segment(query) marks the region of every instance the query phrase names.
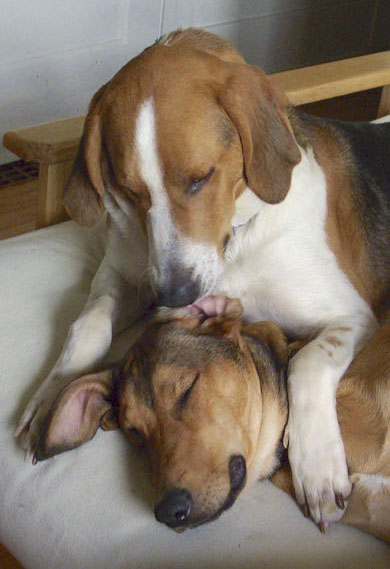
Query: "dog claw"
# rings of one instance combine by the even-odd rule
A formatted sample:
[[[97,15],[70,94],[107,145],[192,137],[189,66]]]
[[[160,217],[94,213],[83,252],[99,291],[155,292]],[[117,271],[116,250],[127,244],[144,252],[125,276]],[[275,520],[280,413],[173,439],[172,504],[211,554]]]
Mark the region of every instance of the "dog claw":
[[[287,430],[286,429],[283,438],[283,445],[285,449],[288,449],[289,443],[289,434]]]
[[[305,518],[310,518],[310,514],[309,509],[307,504],[306,503],[301,506],[302,512]]]
[[[29,420],[21,420],[17,426],[14,433],[15,438],[19,437],[19,436],[28,426],[30,422]]]
[[[345,505],[344,498],[341,493],[336,493],[335,496],[335,500],[336,504],[339,509],[343,510],[345,509]]]
[[[329,522],[326,522],[320,521],[318,525],[319,530],[324,534],[329,534],[330,532],[330,526]]]
[[[19,424],[15,430],[14,433],[14,437],[17,438],[21,433],[23,429],[23,425],[21,425]]]

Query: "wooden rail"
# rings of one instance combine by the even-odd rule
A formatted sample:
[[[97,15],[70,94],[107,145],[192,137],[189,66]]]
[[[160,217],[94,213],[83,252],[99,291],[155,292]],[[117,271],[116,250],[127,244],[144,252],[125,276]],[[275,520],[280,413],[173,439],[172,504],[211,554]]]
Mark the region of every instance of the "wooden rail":
[[[83,129],[85,116],[78,116],[67,119],[9,131],[4,136],[3,143],[5,147],[26,161],[36,161],[40,164],[38,199],[37,227],[42,227],[56,223],[64,219],[66,215],[62,206],[62,193],[71,169]],[[291,102],[296,105],[300,105],[358,92],[374,88],[383,87],[377,116],[383,116],[390,113],[390,51],[373,54],[274,74],[270,77],[285,90]]]

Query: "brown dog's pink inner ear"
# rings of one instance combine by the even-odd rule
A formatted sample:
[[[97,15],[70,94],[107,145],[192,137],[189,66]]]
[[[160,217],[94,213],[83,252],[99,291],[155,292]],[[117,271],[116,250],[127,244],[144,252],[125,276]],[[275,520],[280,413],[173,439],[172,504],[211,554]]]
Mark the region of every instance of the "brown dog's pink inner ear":
[[[40,461],[79,446],[93,438],[105,415],[112,413],[112,370],[100,373],[84,376],[69,384],[57,398],[54,402],[44,422],[35,453],[35,458]],[[110,428],[113,428],[113,424],[110,420]]]
[[[295,140],[287,115],[288,100],[284,93],[275,85],[257,68],[247,65],[231,65],[228,79],[220,98],[220,103],[237,129],[241,142],[244,161],[244,172],[248,186],[253,191],[264,201],[268,203],[279,203],[285,198],[290,186],[293,167],[300,162],[301,158],[300,152]]]

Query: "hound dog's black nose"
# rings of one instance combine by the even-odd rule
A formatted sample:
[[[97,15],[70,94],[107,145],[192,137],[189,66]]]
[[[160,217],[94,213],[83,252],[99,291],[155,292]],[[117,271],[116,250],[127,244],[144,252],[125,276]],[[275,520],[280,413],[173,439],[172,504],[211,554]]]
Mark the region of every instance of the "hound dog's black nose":
[[[158,521],[167,525],[172,528],[177,528],[181,526],[186,526],[191,515],[193,504],[190,493],[186,490],[172,490],[167,493],[159,504],[155,508],[155,516]]]
[[[174,308],[185,306],[192,303],[201,296],[201,283],[199,277],[195,277],[193,268],[184,266],[177,262],[167,264],[163,273],[154,284],[157,296],[155,303],[158,306],[165,306]]]
[[[184,282],[179,280],[170,285],[171,284],[164,285],[157,290],[157,297],[154,303],[158,306],[163,306],[172,307],[172,308],[185,306],[192,303],[200,297],[200,288],[197,282],[193,282],[189,280]]]

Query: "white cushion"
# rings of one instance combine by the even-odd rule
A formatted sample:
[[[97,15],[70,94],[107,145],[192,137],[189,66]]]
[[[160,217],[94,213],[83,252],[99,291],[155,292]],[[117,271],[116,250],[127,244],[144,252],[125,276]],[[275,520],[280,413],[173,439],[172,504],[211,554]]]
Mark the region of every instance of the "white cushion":
[[[217,521],[179,535],[154,520],[150,476],[141,452],[133,449],[120,432],[98,432],[94,439],[80,448],[34,466],[24,461],[22,450],[13,435],[17,419],[29,397],[47,374],[59,354],[69,326],[78,314],[87,298],[90,282],[99,261],[99,255],[91,249],[87,233],[70,221],[47,229],[0,242],[0,367],[0,541],[19,559],[26,569],[118,569],[239,568],[275,568],[384,569],[390,567],[390,550],[384,544],[365,534],[342,525],[333,525],[330,535],[322,535],[311,521],[305,519],[292,499],[267,482],[257,484],[243,493],[232,508]]]

